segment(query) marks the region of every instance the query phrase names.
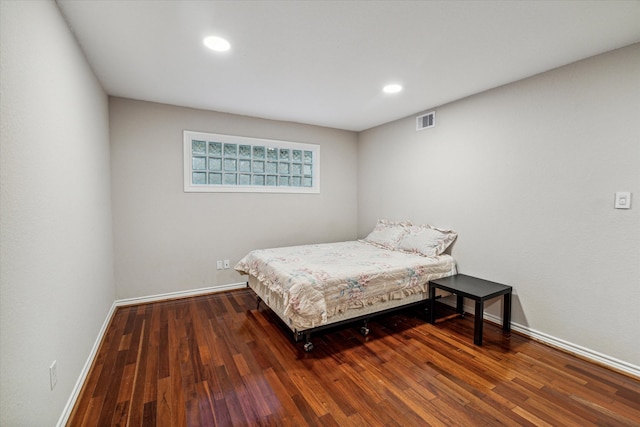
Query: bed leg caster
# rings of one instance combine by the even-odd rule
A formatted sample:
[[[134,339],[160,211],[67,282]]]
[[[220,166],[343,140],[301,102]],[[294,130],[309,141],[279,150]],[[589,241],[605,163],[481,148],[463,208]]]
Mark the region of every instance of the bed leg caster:
[[[259,310],[261,299],[262,298],[258,297],[257,298],[256,310]]]
[[[304,337],[304,352],[305,350],[308,354],[312,349],[313,351],[313,345],[311,342],[311,332],[305,332]],[[297,334],[300,335],[302,334]]]
[[[365,336],[366,336],[369,334],[370,330],[368,327],[368,320],[365,320],[364,322],[364,326],[362,326],[360,330],[362,335]]]

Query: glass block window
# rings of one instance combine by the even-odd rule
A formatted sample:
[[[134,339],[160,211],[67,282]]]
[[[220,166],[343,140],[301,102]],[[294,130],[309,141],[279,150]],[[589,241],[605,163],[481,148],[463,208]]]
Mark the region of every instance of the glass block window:
[[[320,173],[320,145],[253,138],[188,131],[184,131],[184,192],[269,192],[292,193],[319,193]]]

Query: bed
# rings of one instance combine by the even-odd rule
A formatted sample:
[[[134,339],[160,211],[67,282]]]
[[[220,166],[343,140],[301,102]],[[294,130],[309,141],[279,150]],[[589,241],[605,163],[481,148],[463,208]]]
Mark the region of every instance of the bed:
[[[284,323],[293,332],[295,341],[305,338],[304,351],[312,351],[311,336],[312,332],[342,323],[364,320],[361,333],[368,334],[368,322],[373,316],[412,305],[426,304],[428,296],[428,281],[434,279],[456,274],[456,265],[452,256],[444,252],[457,236],[455,232],[426,225],[415,226],[407,222],[379,220],[375,229],[363,240],[253,250],[237,263],[235,270],[248,276],[248,286],[256,293],[258,307],[262,300]]]

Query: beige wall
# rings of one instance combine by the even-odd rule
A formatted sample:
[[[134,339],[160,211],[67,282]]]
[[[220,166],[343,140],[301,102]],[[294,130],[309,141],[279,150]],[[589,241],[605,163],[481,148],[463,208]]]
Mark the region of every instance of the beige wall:
[[[53,1],[0,1],[0,130],[1,140],[0,163],[1,182],[0,205],[0,426],[50,426],[56,424],[72,392],[115,297],[113,269],[109,166],[108,101]],[[57,359],[58,384],[52,392],[49,383],[49,365]]]
[[[357,226],[357,133],[299,124],[267,120],[118,98],[110,98],[110,116],[116,288],[118,299],[146,296],[244,282],[246,278],[231,270],[216,270],[216,260],[229,259],[232,266],[251,249],[266,247],[355,239]],[[187,130],[319,144],[321,148],[321,194],[199,193],[184,193],[183,188],[183,130]]]
[[[513,321],[531,329],[639,366],[638,324],[640,320],[637,308],[640,292],[640,44],[605,54],[437,108],[435,128],[416,132],[414,116],[365,131],[359,138],[359,236],[365,236],[378,217],[413,220],[456,229],[460,234],[453,250],[461,272],[513,285],[516,293]],[[631,210],[614,210],[613,205],[615,191],[631,191],[635,199]],[[489,308],[495,314],[499,313],[499,301]]]

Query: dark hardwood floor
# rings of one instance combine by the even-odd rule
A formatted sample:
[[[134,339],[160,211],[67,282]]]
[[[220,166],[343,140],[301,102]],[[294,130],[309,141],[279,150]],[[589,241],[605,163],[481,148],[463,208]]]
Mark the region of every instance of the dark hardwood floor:
[[[485,323],[484,346],[473,346],[473,316],[458,318],[434,325],[426,323],[420,310],[414,309],[379,317],[369,323],[371,332],[366,338],[359,333],[360,323],[327,330],[313,336],[314,350],[307,354],[264,305],[256,311],[256,298],[249,289],[192,298],[117,309],[67,426],[145,425],[182,426],[419,426],[428,425],[449,426],[546,425],[557,426],[640,426],[640,381],[593,364],[517,335],[504,336],[499,326]]]

